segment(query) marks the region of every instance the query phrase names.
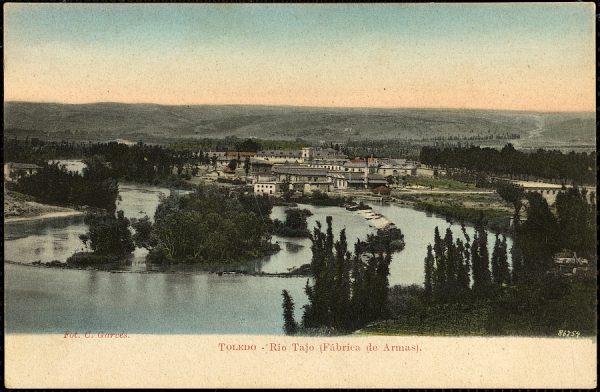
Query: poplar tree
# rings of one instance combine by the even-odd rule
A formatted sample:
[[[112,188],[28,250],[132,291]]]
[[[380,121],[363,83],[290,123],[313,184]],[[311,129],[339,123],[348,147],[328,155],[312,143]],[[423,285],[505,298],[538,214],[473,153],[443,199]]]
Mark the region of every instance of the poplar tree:
[[[499,274],[499,284],[510,284],[510,271],[508,261],[508,255],[506,237],[502,235],[502,239],[499,246],[498,262]]]
[[[452,301],[456,299],[458,290],[457,285],[457,278],[456,274],[457,270],[457,257],[451,229],[448,226],[444,240],[445,250],[445,254],[446,274],[445,295],[448,300]]]
[[[282,305],[283,310],[284,326],[284,330],[287,335],[296,335],[298,328],[298,326],[294,318],[294,304],[292,299],[287,290],[283,290],[282,293],[283,300]]]
[[[468,257],[468,252],[460,238],[456,239],[456,253],[458,262],[457,267],[457,277],[456,282],[457,286],[457,290],[459,298],[465,297],[468,293],[470,289],[470,269]]]
[[[500,235],[496,234],[494,247],[493,249],[491,261],[492,273],[493,282],[496,284],[501,284],[501,278],[499,262],[499,251],[500,241],[499,236]]]
[[[487,248],[487,235],[481,219],[477,224],[475,233],[471,249],[471,258],[473,273],[473,293],[478,297],[484,297],[488,295],[491,282],[491,276],[489,268],[489,254]]]
[[[435,273],[434,277],[435,281],[434,286],[434,296],[436,300],[441,301],[444,299],[446,284],[446,271],[444,242],[442,240],[440,236],[438,227],[436,226],[434,234],[434,245],[433,247],[435,255]]]
[[[435,269],[434,261],[434,257],[432,252],[432,248],[431,244],[428,244],[427,249],[427,255],[424,261],[424,270],[425,280],[424,285],[425,289],[424,294],[427,301],[431,301],[432,300],[434,280],[434,267]]]

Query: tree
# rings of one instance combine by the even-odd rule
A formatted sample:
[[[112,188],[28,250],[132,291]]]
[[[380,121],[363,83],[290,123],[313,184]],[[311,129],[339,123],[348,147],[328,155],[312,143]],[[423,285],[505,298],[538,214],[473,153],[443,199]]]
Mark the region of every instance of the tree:
[[[389,286],[388,278],[392,252],[391,240],[385,236],[383,251],[366,255],[362,253],[367,249],[373,251],[375,247],[363,245],[359,239],[356,243],[354,257],[347,249],[345,230],[341,230],[339,241],[334,241],[332,226],[332,219],[329,215],[326,219],[327,228],[324,234],[321,225],[318,221],[311,235],[312,249],[311,272],[314,283],[311,287],[308,280],[305,289],[308,301],[304,308],[302,323],[304,328],[326,327],[345,331],[360,327],[366,323],[386,316]]]
[[[524,197],[524,192],[523,187],[507,181],[502,181],[497,184],[496,188],[496,192],[501,196],[503,200],[513,205],[514,211],[514,219],[518,220],[520,215],[520,211],[522,207],[522,201]]]
[[[436,226],[434,233],[434,243],[433,248],[435,256],[434,283],[434,295],[437,300],[442,300],[445,298],[446,284],[446,257],[445,252],[444,243],[440,236],[438,227]]]
[[[457,288],[458,294],[461,299],[467,295],[470,289],[470,274],[469,251],[469,243],[464,244],[458,237],[456,240],[457,273]]]
[[[286,217],[284,223],[277,219],[273,220],[274,233],[278,235],[290,237],[307,237],[311,235],[307,227],[307,217],[313,214],[310,211],[305,209],[290,208],[285,211]]]
[[[557,211],[558,227],[560,231],[561,248],[570,250],[582,256],[590,258],[595,255],[596,245],[595,237],[596,225],[596,220],[595,211],[587,200],[585,189],[580,190],[576,186],[568,189],[564,188],[557,194],[555,206]]]
[[[471,260],[473,275],[473,284],[472,288],[475,295],[479,297],[483,297],[488,296],[491,282],[491,276],[489,266],[489,254],[487,248],[487,234],[481,218],[475,227],[476,231],[471,248]]]
[[[281,191],[283,195],[285,201],[289,201],[293,195],[294,191],[293,186],[289,180],[289,176],[286,176],[286,177],[282,182],[280,186]]]
[[[428,244],[427,249],[427,254],[424,261],[424,266],[425,264],[424,270],[425,280],[424,285],[425,289],[424,293],[426,298],[428,301],[432,299],[434,280],[433,278],[434,274],[434,257],[432,252],[432,248],[431,244]]]
[[[257,141],[253,139],[247,139],[237,145],[236,149],[239,151],[252,152],[256,152],[260,150],[261,148],[261,144]]]
[[[233,159],[229,161],[228,165],[227,165],[230,170],[236,170],[238,163],[239,162],[235,159]]]
[[[244,169],[245,175],[248,176],[250,171],[250,158],[246,156],[243,167]]]
[[[105,159],[101,156],[97,155],[93,155],[92,157],[88,158],[83,161],[86,165],[82,171],[83,177],[90,180],[99,182],[104,181],[108,179],[112,176],[111,170],[106,163]]]
[[[458,257],[454,243],[451,229],[448,226],[444,240],[444,244],[446,257],[446,295],[448,299],[452,301],[456,299],[458,294],[457,279],[457,273]]]
[[[526,198],[528,203],[526,207],[527,220],[518,226],[516,234],[517,240],[523,256],[524,277],[533,278],[538,277],[545,273],[551,267],[554,255],[560,248],[559,232],[557,222],[546,201],[539,193],[533,192],[528,192]]]
[[[135,248],[131,233],[129,229],[130,221],[124,217],[123,211],[118,211],[116,217],[112,214],[88,214],[85,218],[85,223],[89,225],[88,233],[79,236],[85,246],[89,245],[93,252],[99,255],[121,256],[130,254]]]
[[[510,274],[508,262],[507,257],[507,249],[506,238],[504,237],[501,239],[497,233],[491,261],[492,269],[492,274],[493,282],[497,285],[507,284],[510,283]]]
[[[282,306],[283,310],[284,326],[284,330],[287,335],[296,335],[298,328],[298,326],[294,318],[294,308],[295,306],[292,299],[287,290],[283,290],[282,293],[283,301]]]
[[[149,262],[162,263],[182,263],[199,264],[232,263],[257,258],[279,248],[271,244],[271,222],[267,215],[271,210],[264,205],[264,213],[260,210],[259,197],[250,202],[250,196],[240,197],[229,195],[226,190],[198,188],[195,193],[184,195],[172,195],[162,200],[155,213],[155,221],[149,233],[150,220],[145,219],[135,222],[136,238],[140,245],[151,247],[148,257]]]
[[[139,219],[132,219],[131,224],[135,231],[132,238],[134,242],[137,247],[144,248],[149,250],[153,248],[157,243],[157,239],[153,230],[153,225],[148,216],[144,216],[143,218]]]

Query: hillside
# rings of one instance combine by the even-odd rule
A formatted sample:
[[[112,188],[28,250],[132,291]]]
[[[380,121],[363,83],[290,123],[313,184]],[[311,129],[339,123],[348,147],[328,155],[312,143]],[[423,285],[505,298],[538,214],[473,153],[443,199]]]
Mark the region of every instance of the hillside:
[[[427,109],[361,109],[249,106],[172,106],[149,104],[96,103],[92,104],[65,104],[18,102],[6,102],[4,115],[5,129],[8,134],[42,133],[48,136],[65,136],[76,139],[110,139],[121,138],[134,140],[238,136],[271,139],[339,140],[384,139],[425,139],[454,136],[464,137],[498,135],[517,135],[524,137],[537,128],[547,114],[520,112],[471,110]],[[567,118],[568,126],[577,130],[578,139],[594,140],[595,130],[588,114],[578,123],[577,115]],[[554,115],[551,128],[548,136],[564,138],[556,128],[560,129],[560,115]]]

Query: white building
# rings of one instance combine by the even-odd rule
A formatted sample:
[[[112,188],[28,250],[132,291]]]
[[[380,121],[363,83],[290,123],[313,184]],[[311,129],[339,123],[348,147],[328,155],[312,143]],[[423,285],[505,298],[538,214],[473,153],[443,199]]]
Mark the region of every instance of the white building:
[[[280,188],[280,184],[274,181],[262,181],[258,182],[253,183],[253,189],[255,194],[267,194],[271,195],[276,193],[279,192]]]

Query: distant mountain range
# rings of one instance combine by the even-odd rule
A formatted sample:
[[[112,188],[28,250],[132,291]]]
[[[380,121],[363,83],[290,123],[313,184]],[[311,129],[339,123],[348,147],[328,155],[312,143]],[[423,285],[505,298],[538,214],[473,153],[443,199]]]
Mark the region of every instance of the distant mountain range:
[[[519,135],[524,143],[529,140],[564,142],[586,144],[595,144],[595,113],[547,113],[481,110],[429,109],[373,109],[222,105],[187,105],[175,106],[152,104],[97,103],[89,104],[70,104],[19,102],[6,102],[4,106],[4,125],[6,134],[31,133],[41,133],[47,135],[70,135],[74,138],[107,139],[121,138],[132,140],[216,137],[235,136],[243,138],[252,137],[267,139],[293,139],[337,141],[371,139],[417,139],[454,136],[461,137],[496,135]]]

